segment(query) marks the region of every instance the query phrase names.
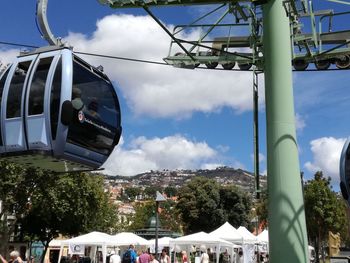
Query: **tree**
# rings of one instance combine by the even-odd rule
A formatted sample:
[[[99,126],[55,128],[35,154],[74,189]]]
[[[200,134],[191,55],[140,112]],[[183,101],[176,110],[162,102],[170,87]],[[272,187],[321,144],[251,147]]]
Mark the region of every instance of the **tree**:
[[[160,215],[160,219],[163,228],[169,230],[180,233],[182,232],[182,225],[181,218],[178,212],[175,208],[176,203],[172,200],[168,200],[165,202],[160,203],[161,210]]]
[[[9,238],[14,233],[15,227],[18,223],[19,215],[23,215],[28,208],[28,199],[30,196],[30,190],[32,186],[32,183],[29,176],[33,173],[33,170],[25,170],[18,165],[13,164],[5,161],[1,161],[0,164],[0,199],[1,203],[0,218],[0,253],[6,256],[7,250],[7,246]],[[9,216],[12,216],[11,224],[9,224],[8,220]]]
[[[256,214],[258,216],[259,222],[261,227],[266,227],[268,224],[268,197],[267,190],[263,190],[261,193],[260,198],[255,204]]]
[[[150,218],[155,215],[155,210],[156,206],[155,201],[146,201],[148,202],[138,203],[135,206],[135,213],[132,219],[132,223],[129,228],[129,230],[135,231],[135,230],[144,228],[149,226],[147,224]],[[178,216],[175,212],[173,208],[174,208],[174,202],[168,200],[160,203],[161,212],[160,213],[159,218],[162,228],[180,233],[181,223]]]
[[[312,240],[315,247],[316,257],[317,263],[319,260],[319,253],[327,239],[328,235],[328,231],[332,231],[334,233],[348,231],[346,211],[344,207],[344,203],[331,188],[330,183],[330,178],[326,179],[322,172],[318,172],[314,175],[314,179],[307,182],[304,187],[305,211],[309,238]]]
[[[149,201],[141,203],[136,203],[134,207],[135,209],[135,213],[132,217],[131,221],[132,223],[129,228],[129,230],[134,231],[138,229],[140,229],[145,228],[148,221],[150,217],[154,214],[155,208],[155,202]]]
[[[116,210],[109,201],[108,194],[103,191],[103,177],[93,176],[86,173],[76,174],[66,174],[60,175],[39,171],[31,176],[36,183],[31,194],[30,201],[30,207],[21,220],[22,228],[25,233],[33,240],[41,240],[45,246],[44,255],[50,241],[55,238],[60,234],[70,236],[92,231],[100,231],[109,232],[115,223],[116,217]]]
[[[137,187],[127,187],[129,188],[125,188],[123,194],[130,200],[135,200],[137,196],[141,194],[141,189]]]
[[[186,233],[192,233],[200,231],[204,231],[209,232],[218,227],[226,221],[230,222],[234,225],[247,225],[248,221],[248,215],[250,212],[250,198],[246,196],[235,187],[225,187],[221,186],[214,180],[203,177],[196,177],[182,187],[179,191],[179,198],[176,207],[181,217],[184,224],[184,229]]]
[[[177,195],[178,193],[177,189],[173,186],[168,186],[164,189],[164,193],[169,197],[173,197]]]
[[[145,188],[143,192],[145,196],[146,197],[150,199],[151,199],[155,198],[156,194],[157,191],[162,192],[162,188],[158,186],[149,186]]]
[[[250,214],[252,202],[250,197],[235,186],[231,185],[232,186],[224,186],[220,188],[220,205],[221,209],[225,212],[226,221],[230,222],[234,227],[244,226],[248,226],[250,222]]]

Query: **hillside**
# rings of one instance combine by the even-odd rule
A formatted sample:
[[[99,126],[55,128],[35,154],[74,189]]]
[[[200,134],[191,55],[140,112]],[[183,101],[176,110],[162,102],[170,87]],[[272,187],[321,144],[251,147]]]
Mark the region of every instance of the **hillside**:
[[[191,179],[196,176],[202,176],[214,179],[219,183],[223,185],[235,185],[246,191],[253,193],[254,191],[255,179],[252,173],[240,169],[236,169],[228,167],[220,167],[214,170],[176,170],[172,171],[168,170],[158,171],[152,171],[136,175],[131,177],[119,176],[106,176],[106,180],[110,184],[127,184],[134,187],[158,186],[163,187],[171,186],[180,187]],[[261,188],[266,188],[266,176],[260,176]]]

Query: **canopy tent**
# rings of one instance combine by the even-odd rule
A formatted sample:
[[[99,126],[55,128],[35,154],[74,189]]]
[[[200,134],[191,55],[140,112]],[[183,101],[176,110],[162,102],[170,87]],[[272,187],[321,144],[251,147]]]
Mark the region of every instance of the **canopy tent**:
[[[241,244],[243,243],[243,237],[230,223],[226,222],[224,224],[215,230],[210,233],[210,235],[232,242],[232,243]]]
[[[161,246],[165,247],[169,247],[170,243],[170,241],[173,241],[174,239],[175,238],[165,237],[161,237],[163,238],[159,238],[158,241],[158,245]],[[152,239],[148,241],[148,245],[155,245],[155,239]]]
[[[108,234],[100,232],[92,232],[87,234],[86,234],[76,237],[66,240],[62,240],[61,243],[61,245],[77,244],[86,245],[101,245],[105,244],[108,245],[113,245],[112,241],[111,243],[111,238],[112,236]]]
[[[122,232],[110,237],[114,245],[121,246],[129,246],[130,244],[137,245],[148,245],[149,243],[149,241],[133,233],[129,232]]]
[[[158,251],[160,251],[165,247],[170,247],[170,241],[172,241],[175,239],[168,237],[163,237],[158,239]],[[148,241],[148,245],[149,245],[151,252],[155,252],[155,239],[152,239]]]
[[[237,230],[241,235],[243,238],[243,242],[246,243],[258,243],[258,239],[257,236],[253,235],[250,231],[243,226],[240,226]]]
[[[231,255],[235,254],[234,253],[233,248],[234,250],[234,244],[230,242],[214,236],[210,234],[203,232],[197,232],[199,233],[192,234],[185,236],[180,237],[170,241],[169,243],[171,248],[176,252],[176,248],[180,247],[186,247],[186,251],[190,251],[190,247],[194,245],[201,247],[204,245],[208,247],[211,247],[216,249],[216,255],[217,263],[219,262],[219,257],[221,248],[227,248]],[[230,258],[233,259],[233,257]]]
[[[268,234],[268,230],[265,229],[264,231],[260,233],[257,237],[258,237],[258,241],[264,243],[268,243],[269,241]]]
[[[205,244],[210,245],[214,245],[218,246],[218,245],[226,247],[233,247],[233,244],[230,242],[214,236],[210,234],[203,232],[199,232],[197,233],[188,235],[177,238],[171,241],[170,240],[170,244],[175,245],[177,244],[182,245],[182,244],[187,245],[187,244],[198,245]]]
[[[54,239],[49,242],[49,247],[60,247],[61,246],[61,242],[65,240]]]
[[[66,240],[61,241],[61,246],[60,250],[59,261],[57,262],[61,262],[61,256],[63,249],[64,246],[68,246],[71,250],[71,254],[75,254],[74,252],[76,249],[76,254],[80,254],[80,251],[77,251],[78,249],[83,251],[82,247],[88,246],[92,246],[95,248],[93,252],[94,256],[97,252],[97,248],[99,245],[102,249],[102,251],[103,263],[106,263],[107,247],[108,246],[113,246],[115,245],[112,240],[112,236],[105,233],[97,232],[92,232],[87,234],[86,234]]]

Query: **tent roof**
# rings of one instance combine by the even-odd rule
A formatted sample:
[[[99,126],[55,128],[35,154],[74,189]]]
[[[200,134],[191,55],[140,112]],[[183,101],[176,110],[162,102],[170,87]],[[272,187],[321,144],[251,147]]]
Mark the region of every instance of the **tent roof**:
[[[261,242],[267,243],[269,242],[268,235],[268,230],[265,229],[265,230],[258,235],[258,240]]]
[[[161,246],[168,246],[170,245],[170,241],[173,241],[174,239],[175,238],[165,237],[161,237],[163,238],[159,238],[158,241],[158,245]],[[148,241],[148,245],[155,245],[155,239],[152,239]]]
[[[65,241],[64,240],[54,239],[49,242],[49,247],[60,247],[61,246],[61,242]]]
[[[112,240],[115,245],[124,246],[129,246],[130,244],[137,245],[148,245],[149,241],[131,232],[121,232],[111,237]]]
[[[99,232],[93,232],[86,234],[66,240],[62,241],[61,240],[61,245],[77,244],[86,245],[114,245],[111,241],[111,236],[105,233]]]
[[[240,226],[237,230],[243,237],[243,241],[246,243],[254,243],[258,242],[258,240],[257,236],[254,235],[248,230],[243,226]]]
[[[242,235],[229,223],[227,222],[215,230],[210,233],[210,234],[214,236],[225,240],[228,241],[236,243],[242,243],[243,239]]]
[[[185,236],[180,237],[170,241],[170,244],[175,244],[173,245],[179,244],[179,245],[183,244],[196,245],[208,244],[209,245],[218,245],[230,247],[234,247],[232,243],[219,238],[207,233],[203,232],[197,232],[199,233],[192,234]]]

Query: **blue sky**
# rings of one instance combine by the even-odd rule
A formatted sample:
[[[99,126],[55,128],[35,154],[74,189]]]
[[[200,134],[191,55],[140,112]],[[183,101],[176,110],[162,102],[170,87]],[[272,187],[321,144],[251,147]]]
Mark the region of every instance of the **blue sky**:
[[[253,171],[252,73],[177,69],[169,67],[87,57],[85,59],[95,65],[102,64],[117,88],[122,107],[124,132],[122,142],[115,150],[105,168],[115,174],[128,175],[153,169],[212,168],[222,165]],[[51,0],[48,7],[49,21],[54,34],[61,37],[79,51],[160,61],[167,55],[170,39],[143,10],[133,9],[112,9],[101,5],[95,0]],[[297,131],[300,154],[300,166],[308,180],[316,170],[322,169],[327,176],[332,176],[334,185],[338,184],[338,165],[341,148],[350,131],[348,107],[349,103],[349,71],[332,71],[328,72],[309,72],[293,73]],[[46,45],[35,26],[35,0],[12,0],[3,2],[0,11],[2,22],[0,33],[0,41],[23,43],[40,46]],[[187,23],[198,17],[207,7],[155,8],[154,13],[171,29],[173,25]],[[261,171],[266,173],[265,120],[263,85],[261,85],[260,96],[260,133]],[[9,62],[19,49],[10,46],[0,45],[0,60]],[[350,11],[350,7],[325,1],[314,1],[315,9],[323,8]],[[181,37],[188,38],[198,35],[198,32],[185,32]],[[341,20],[337,20],[336,26],[344,26]],[[263,83],[262,76],[259,83]]]

